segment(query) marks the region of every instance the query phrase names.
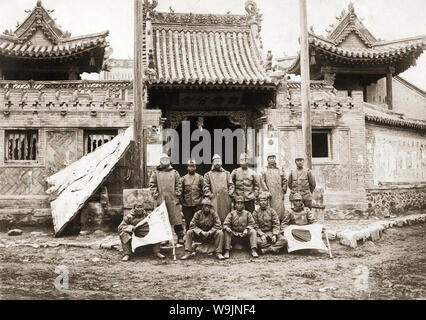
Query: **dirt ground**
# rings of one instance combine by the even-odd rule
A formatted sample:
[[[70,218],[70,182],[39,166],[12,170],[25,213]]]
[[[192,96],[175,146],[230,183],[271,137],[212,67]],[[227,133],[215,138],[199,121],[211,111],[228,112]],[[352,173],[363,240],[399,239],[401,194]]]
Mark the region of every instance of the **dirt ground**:
[[[388,229],[380,240],[374,243],[369,241],[355,249],[342,246],[336,241],[331,242],[334,258],[330,259],[327,254],[312,252],[301,252],[292,254],[266,255],[254,260],[246,251],[232,252],[230,260],[217,262],[214,257],[200,254],[188,261],[172,261],[170,251],[163,251],[168,257],[164,262],[152,258],[149,252],[143,253],[127,263],[121,262],[122,253],[115,250],[80,248],[62,246],[51,248],[14,247],[0,248],[0,299],[211,299],[415,299],[426,299],[426,250],[425,245],[426,223],[409,227]],[[69,290],[57,290],[53,284],[58,276],[54,269],[59,265],[65,265],[69,271]],[[183,255],[183,248],[177,250],[178,258]]]

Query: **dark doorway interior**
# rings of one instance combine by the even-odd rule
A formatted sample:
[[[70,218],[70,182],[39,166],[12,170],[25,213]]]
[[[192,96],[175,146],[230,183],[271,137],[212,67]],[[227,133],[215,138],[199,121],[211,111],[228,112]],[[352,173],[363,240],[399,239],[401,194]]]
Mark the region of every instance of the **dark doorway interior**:
[[[214,129],[223,129],[221,130],[229,129],[233,131],[242,127],[238,125],[231,123],[226,116],[209,116],[204,118],[203,130],[207,130],[211,136],[211,155],[210,159],[207,163],[199,164],[197,166],[197,173],[203,175],[211,169],[211,157],[215,154],[214,145],[214,139],[213,137]],[[190,151],[203,139],[201,137],[199,141],[188,141],[187,137],[182,138],[182,123],[176,129],[179,135],[180,147],[179,145],[180,155],[180,163],[172,165],[178,171],[181,176],[186,174],[187,159],[183,159],[182,148],[183,143],[190,143]],[[238,167],[238,159],[241,151],[238,150],[236,137],[233,138],[232,159],[232,164],[225,164],[225,139],[222,137],[222,151],[220,155],[222,156],[224,169],[230,172],[234,169]],[[198,127],[197,123],[198,117],[191,117],[186,120],[190,122],[190,127],[191,135]],[[242,136],[243,132],[241,132]]]

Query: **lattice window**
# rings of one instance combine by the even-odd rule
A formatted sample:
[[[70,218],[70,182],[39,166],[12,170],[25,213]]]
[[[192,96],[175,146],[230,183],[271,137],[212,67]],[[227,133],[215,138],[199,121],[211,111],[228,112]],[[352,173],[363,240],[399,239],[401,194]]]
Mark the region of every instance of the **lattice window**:
[[[106,130],[98,131],[100,130],[95,131],[89,130],[85,132],[85,154],[87,154],[96,150],[97,148],[110,141],[117,135],[117,130]]]
[[[5,153],[5,161],[37,161],[38,137],[38,130],[7,130],[5,133],[5,144],[6,148]]]

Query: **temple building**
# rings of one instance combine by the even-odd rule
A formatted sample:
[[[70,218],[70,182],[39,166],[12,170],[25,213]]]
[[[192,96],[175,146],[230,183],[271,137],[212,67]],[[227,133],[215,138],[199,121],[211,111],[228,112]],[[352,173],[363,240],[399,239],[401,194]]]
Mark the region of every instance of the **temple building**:
[[[165,129],[176,129],[179,135],[179,158],[173,165],[183,176],[187,161],[182,140],[197,129],[213,132],[217,129],[230,129],[236,133],[232,149],[215,150],[212,140],[212,151],[232,160],[223,167],[230,171],[238,166],[240,152],[250,153],[256,172],[266,166],[266,155],[270,152],[278,153],[278,165],[288,173],[295,166],[294,157],[303,150],[300,81],[288,81],[288,74],[299,72],[299,57],[280,59],[284,68],[275,68],[271,54],[263,46],[261,36],[262,16],[255,2],[247,1],[245,5],[246,14],[199,14],[156,11],[157,1],[144,1],[142,45],[146,92],[143,123],[146,174],[143,178],[146,187],[151,171],[157,166]],[[397,76],[411,66],[426,47],[425,36],[397,41],[377,41],[362,24],[351,5],[327,37],[310,34],[313,167],[318,187],[314,195],[314,205],[317,210],[323,209],[327,218],[361,217],[426,208],[426,119],[415,115],[424,114],[425,92]],[[9,219],[22,224],[51,223],[49,196],[45,179],[111,140],[133,124],[133,81],[112,79],[104,71],[102,81],[79,80],[82,72],[100,72],[108,64],[105,54],[107,33],[72,38],[56,26],[48,10],[39,1],[28,17],[16,31],[0,36],[0,129],[0,221]],[[108,196],[108,205],[102,209],[120,215],[123,208],[123,190],[133,187],[132,154],[128,152],[88,201],[93,204]],[[198,166],[198,172],[203,175],[212,167],[209,161]],[[188,149],[193,150],[200,141],[191,141]],[[115,67],[127,69],[119,61]],[[238,149],[238,141],[244,141],[242,149]]]
[[[0,36],[0,79],[7,80],[79,80],[82,72],[98,72],[102,67],[105,49],[108,44],[106,40],[107,32],[76,37],[71,37],[71,34],[60,29],[48,11],[43,6],[39,0],[36,6],[24,21],[13,31],[8,31]]]
[[[105,64],[108,31],[96,34],[73,37],[67,32],[62,31],[54,21],[50,11],[45,8],[39,0],[24,21],[15,31],[8,31],[0,37],[0,221],[13,221],[19,224],[51,223],[50,203],[45,179],[110,140],[133,124],[133,110],[132,83],[128,81],[90,81],[80,80],[83,72],[100,72]],[[125,169],[118,168],[114,171],[123,176]],[[119,182],[112,185],[122,189],[123,185]],[[115,188],[110,188],[113,196]],[[118,180],[126,182],[125,178]]]

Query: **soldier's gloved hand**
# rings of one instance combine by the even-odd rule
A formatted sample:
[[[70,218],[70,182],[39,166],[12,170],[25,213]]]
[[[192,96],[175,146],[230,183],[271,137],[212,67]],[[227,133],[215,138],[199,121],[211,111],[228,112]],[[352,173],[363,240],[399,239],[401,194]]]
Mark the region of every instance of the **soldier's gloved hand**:
[[[261,238],[262,243],[263,242],[267,242],[267,239],[265,235],[262,235]]]
[[[242,236],[244,236],[248,234],[248,229],[247,228],[245,229],[244,230],[242,234]]]
[[[227,232],[234,234],[230,228],[229,227],[225,227],[224,230]]]
[[[272,237],[272,242],[275,243],[277,242],[277,237],[278,236],[274,235]]]

